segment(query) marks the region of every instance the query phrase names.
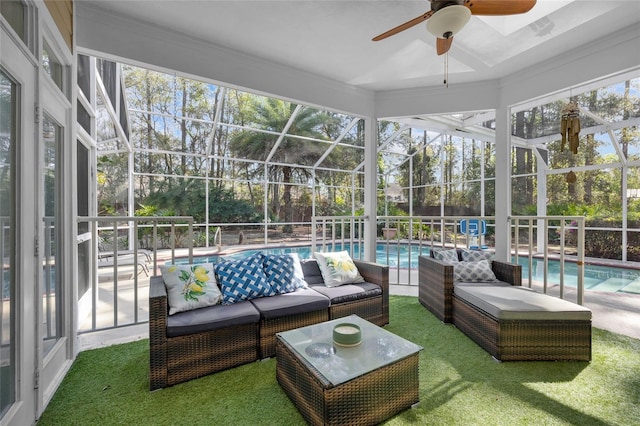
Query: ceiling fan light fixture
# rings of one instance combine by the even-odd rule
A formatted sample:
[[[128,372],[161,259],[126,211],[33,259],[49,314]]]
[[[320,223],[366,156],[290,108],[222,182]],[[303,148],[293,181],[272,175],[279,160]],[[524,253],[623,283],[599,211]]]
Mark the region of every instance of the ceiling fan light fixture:
[[[467,24],[471,16],[471,10],[465,6],[457,5],[451,5],[443,8],[434,13],[427,21],[427,30],[436,37],[446,39],[455,35]]]

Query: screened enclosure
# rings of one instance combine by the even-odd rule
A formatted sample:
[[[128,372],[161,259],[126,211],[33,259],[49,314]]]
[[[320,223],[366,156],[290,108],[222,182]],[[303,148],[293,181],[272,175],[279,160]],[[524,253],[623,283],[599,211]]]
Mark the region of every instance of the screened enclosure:
[[[312,216],[351,216],[364,214],[364,118],[187,78],[96,59],[97,76],[112,83],[96,84],[96,179],[98,215],[191,216],[195,219],[196,246],[202,246],[310,240]],[[587,217],[587,256],[638,261],[640,193],[639,79],[624,75],[511,107],[511,215],[582,215]],[[495,112],[474,111],[443,115],[392,118],[378,121],[377,215],[382,216],[493,216],[496,209]],[[561,110],[571,101],[580,106],[580,146],[576,155],[560,143]],[[81,55],[78,64],[91,62]],[[79,74],[79,88],[85,89]]]

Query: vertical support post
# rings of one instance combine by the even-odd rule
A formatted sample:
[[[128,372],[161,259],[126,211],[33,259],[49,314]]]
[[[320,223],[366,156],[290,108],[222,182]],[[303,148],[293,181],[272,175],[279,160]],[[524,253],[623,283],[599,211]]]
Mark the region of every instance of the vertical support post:
[[[511,158],[510,153],[511,149],[510,138],[510,122],[509,109],[506,105],[502,105],[496,109],[495,152],[496,156],[495,187],[495,206],[501,206],[495,210],[495,232],[496,260],[508,261],[509,233],[509,218],[511,211],[511,179],[510,172]]]
[[[97,262],[100,262],[98,257],[99,253],[98,238],[99,238],[98,231],[98,221],[96,220],[91,222],[92,247],[91,252],[91,278],[92,276],[91,285],[91,307],[92,329],[96,329],[96,319],[98,300],[98,267]]]
[[[268,212],[268,193],[269,187],[268,172],[268,168],[266,163],[262,165],[264,166],[263,177],[264,180],[263,185],[263,191],[264,195],[263,197],[263,201],[264,209],[263,207],[264,223],[264,244],[268,244],[268,226],[270,222]]]
[[[626,263],[628,254],[627,252],[628,240],[628,206],[629,200],[627,195],[628,193],[628,178],[629,168],[627,164],[623,164],[621,171],[621,175],[622,217],[626,219],[622,221],[622,261]]]
[[[537,216],[547,216],[547,168],[546,163],[541,164],[542,155],[537,155],[537,172],[536,176],[537,182]],[[537,227],[538,231],[537,236],[537,251],[540,252],[540,248],[544,246],[546,251],[546,243],[548,240],[548,234],[546,234],[548,223],[548,221],[542,219],[538,221]],[[543,226],[545,229],[545,234],[542,233]]]
[[[190,218],[188,222],[188,252],[189,264],[193,264],[193,248],[194,244],[193,231],[193,227],[194,223],[192,218]]]
[[[115,328],[118,324],[118,240],[118,224],[117,219],[113,221],[112,233],[113,245],[114,260],[113,279],[114,277],[113,286],[113,324]]]
[[[377,211],[376,207],[377,193],[377,136],[378,132],[377,127],[377,120],[373,117],[368,117],[364,119],[365,125],[365,134],[364,189],[364,214],[365,218],[364,223],[364,259],[368,261],[375,262],[376,250],[376,235]]]
[[[577,234],[577,303],[582,306],[584,302],[584,274],[585,242],[585,217],[580,217],[577,221],[577,227],[578,225]]]
[[[565,234],[566,232],[565,227],[566,223],[563,217],[560,222],[560,263],[559,290],[560,288],[559,297],[564,299],[564,285],[565,263]]]
[[[134,276],[133,274],[134,282],[134,322],[138,324],[138,290],[139,286],[138,273],[138,265],[134,265]],[[133,245],[134,261],[138,262],[138,220],[133,220]]]

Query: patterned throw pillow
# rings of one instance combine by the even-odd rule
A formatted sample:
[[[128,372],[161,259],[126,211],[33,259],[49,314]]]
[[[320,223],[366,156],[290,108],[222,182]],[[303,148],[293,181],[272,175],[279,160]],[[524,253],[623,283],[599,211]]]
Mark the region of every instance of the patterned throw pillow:
[[[493,253],[488,251],[463,249],[461,252],[462,261],[472,262],[476,262],[482,260],[493,260]]]
[[[449,249],[445,250],[439,250],[434,252],[434,259],[449,263],[458,263],[459,261],[457,251],[456,249]]]
[[[313,253],[316,259],[325,283],[326,287],[335,287],[344,284],[365,282],[347,251],[341,251],[339,252],[327,252],[323,253],[319,252]]]
[[[302,269],[299,258],[297,253],[291,253],[289,254],[283,254],[265,255],[263,259],[263,265],[265,274],[268,282],[277,294],[287,293],[292,292],[300,288],[308,288]]]
[[[243,259],[226,261],[219,263],[215,265],[215,274],[222,290],[223,304],[227,305],[246,300],[262,297],[276,295],[275,291],[267,281],[267,278],[263,270],[263,255],[259,253]]]
[[[499,281],[492,270],[489,260],[482,260],[477,262],[459,262],[454,264],[454,282],[495,282]]]
[[[204,263],[205,264],[187,265],[167,265],[161,266],[162,277],[166,288],[169,306],[169,314],[172,315],[176,313],[213,305],[220,303],[221,299],[221,293],[217,285],[212,264]]]

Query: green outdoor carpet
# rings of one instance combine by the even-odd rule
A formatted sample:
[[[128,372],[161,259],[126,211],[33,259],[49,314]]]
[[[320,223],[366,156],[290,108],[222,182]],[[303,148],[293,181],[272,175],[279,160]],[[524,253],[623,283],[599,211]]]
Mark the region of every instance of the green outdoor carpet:
[[[640,341],[598,329],[593,330],[593,362],[498,362],[453,326],[443,324],[419,304],[416,297],[391,296],[390,323],[386,329],[425,347],[420,356],[420,402],[416,408],[408,410],[388,420],[385,424],[395,425],[640,425]],[[38,426],[58,425],[303,425],[304,420],[279,386],[275,378],[276,359],[256,362],[154,392],[148,392],[148,340],[81,352],[39,421]]]

